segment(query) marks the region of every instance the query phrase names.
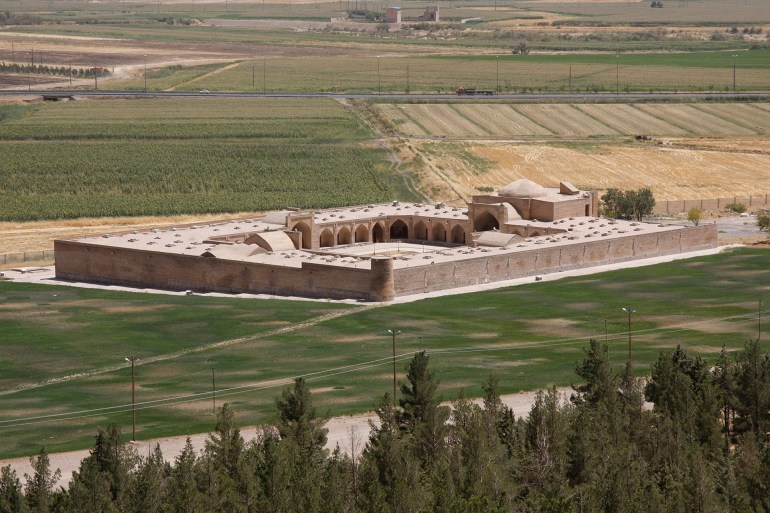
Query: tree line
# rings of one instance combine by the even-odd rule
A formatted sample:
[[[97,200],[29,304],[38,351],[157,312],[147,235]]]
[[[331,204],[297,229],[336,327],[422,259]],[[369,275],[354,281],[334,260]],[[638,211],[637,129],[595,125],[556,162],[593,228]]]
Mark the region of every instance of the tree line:
[[[111,74],[108,69],[99,67],[89,68],[77,68],[61,66],[36,65],[26,64],[0,62],[0,73],[26,73],[63,76],[68,77],[81,78],[94,77],[94,75],[101,77]]]
[[[326,422],[316,414],[307,382],[300,378],[276,400],[277,421],[260,429],[252,440],[244,440],[227,404],[218,412],[216,426],[199,454],[189,442],[172,463],[165,460],[159,447],[145,457],[137,455],[114,425],[97,432],[93,447],[65,488],[53,489],[59,475],[52,470],[44,448],[33,461],[34,471],[24,486],[9,465],[0,471],[0,512],[136,512],[146,513],[249,512],[281,513],[534,512],[770,512],[770,354],[761,352],[759,340],[751,341],[735,356],[723,349],[717,361],[709,362],[679,347],[662,352],[645,379],[634,378],[630,364],[616,372],[609,363],[607,346],[591,340],[575,370],[581,381],[568,398],[552,389],[538,393],[528,417],[517,417],[501,400],[497,378],[491,375],[483,385],[483,404],[476,404],[461,395],[450,408],[441,404],[436,376],[429,370],[429,356],[421,351],[409,363],[397,407],[389,393],[383,396],[376,410],[379,422],[371,423],[367,441],[358,444],[351,434],[352,454],[324,448],[327,438]]]

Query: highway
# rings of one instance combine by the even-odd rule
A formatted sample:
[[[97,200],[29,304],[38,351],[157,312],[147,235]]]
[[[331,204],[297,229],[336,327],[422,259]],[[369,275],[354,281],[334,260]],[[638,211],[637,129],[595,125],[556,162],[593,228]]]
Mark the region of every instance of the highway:
[[[578,93],[504,93],[487,96],[458,95],[453,93],[444,94],[404,93],[309,93],[275,92],[262,93],[254,92],[150,92],[122,90],[95,90],[74,89],[70,90],[0,90],[0,96],[41,96],[53,99],[72,96],[110,98],[130,97],[137,98],[312,98],[346,99],[429,100],[459,100],[485,102],[492,100],[505,100],[530,102],[547,101],[579,102],[588,101],[620,101],[624,102],[641,101],[685,102],[690,101],[732,101],[763,100],[770,99],[770,92],[734,93],[672,93]]]

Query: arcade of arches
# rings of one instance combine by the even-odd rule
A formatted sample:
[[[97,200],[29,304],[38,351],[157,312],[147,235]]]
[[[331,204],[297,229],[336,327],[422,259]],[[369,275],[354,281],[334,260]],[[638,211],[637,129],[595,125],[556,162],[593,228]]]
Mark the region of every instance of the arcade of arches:
[[[327,226],[320,228],[317,237],[317,246],[313,244],[313,231],[307,221],[299,221],[290,228],[301,234],[301,249],[323,248],[365,242],[381,243],[393,240],[406,240],[429,241],[458,244],[466,244],[468,240],[468,222],[449,223],[430,219],[418,219],[413,221],[409,219],[396,218],[380,220],[373,223],[353,223],[341,226]],[[491,219],[488,223],[496,223],[495,217],[490,214]]]

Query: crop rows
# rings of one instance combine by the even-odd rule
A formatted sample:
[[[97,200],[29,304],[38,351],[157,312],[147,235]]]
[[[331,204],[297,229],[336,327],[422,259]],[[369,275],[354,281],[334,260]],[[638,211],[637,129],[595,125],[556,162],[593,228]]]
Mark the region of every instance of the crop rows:
[[[236,66],[187,81],[174,73],[160,81],[148,80],[148,88],[155,90],[167,88],[172,82],[177,90],[247,91],[266,92],[284,91],[315,92],[450,92],[461,86],[498,90],[502,92],[563,91],[583,92],[648,91],[718,91],[733,90],[733,59],[736,65],[735,88],[740,91],[766,90],[770,77],[770,50],[741,52],[735,59],[728,52],[677,54],[565,55],[503,55],[437,57],[395,56],[374,57],[340,56],[272,58],[245,61]],[[143,82],[137,79],[122,85],[135,88],[143,87]],[[183,69],[176,73],[189,73]]]
[[[729,135],[740,136],[770,133],[770,111],[762,104],[721,104],[697,104],[485,104],[439,104],[421,105],[405,104],[376,106],[400,132],[412,136],[464,137],[531,137],[554,136],[565,137],[610,136],[645,134],[677,136],[722,136]]]
[[[328,117],[276,119],[212,119],[220,101],[199,102],[209,116],[198,124],[192,114],[176,111],[176,118],[167,123],[148,121],[135,111],[122,118],[120,101],[110,115],[108,102],[69,103],[64,109],[54,105],[33,109],[28,116],[0,123],[0,153],[4,156],[0,173],[0,220],[15,220],[134,215],[155,215],[268,210],[293,206],[308,208],[381,201],[393,196],[387,184],[388,163],[384,151],[365,147],[360,142],[365,132],[337,103],[321,101],[333,106]],[[296,111],[312,112],[316,101],[294,102]],[[109,114],[109,122],[97,122],[99,117]],[[89,121],[78,124],[77,118]]]

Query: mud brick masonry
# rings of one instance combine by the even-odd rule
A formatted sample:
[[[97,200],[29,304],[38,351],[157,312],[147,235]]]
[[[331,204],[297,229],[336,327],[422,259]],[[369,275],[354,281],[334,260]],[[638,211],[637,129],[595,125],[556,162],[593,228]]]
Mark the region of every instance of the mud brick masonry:
[[[466,208],[400,202],[311,211],[288,209],[257,218],[241,219],[158,230],[103,235],[87,239],[54,241],[57,279],[149,288],[205,292],[248,293],[373,301],[388,301],[395,297],[651,257],[695,251],[715,247],[717,239],[716,225],[668,226],[597,218],[598,200],[596,191],[581,191],[565,181],[551,189],[523,179],[509,184],[495,194],[474,196]]]

